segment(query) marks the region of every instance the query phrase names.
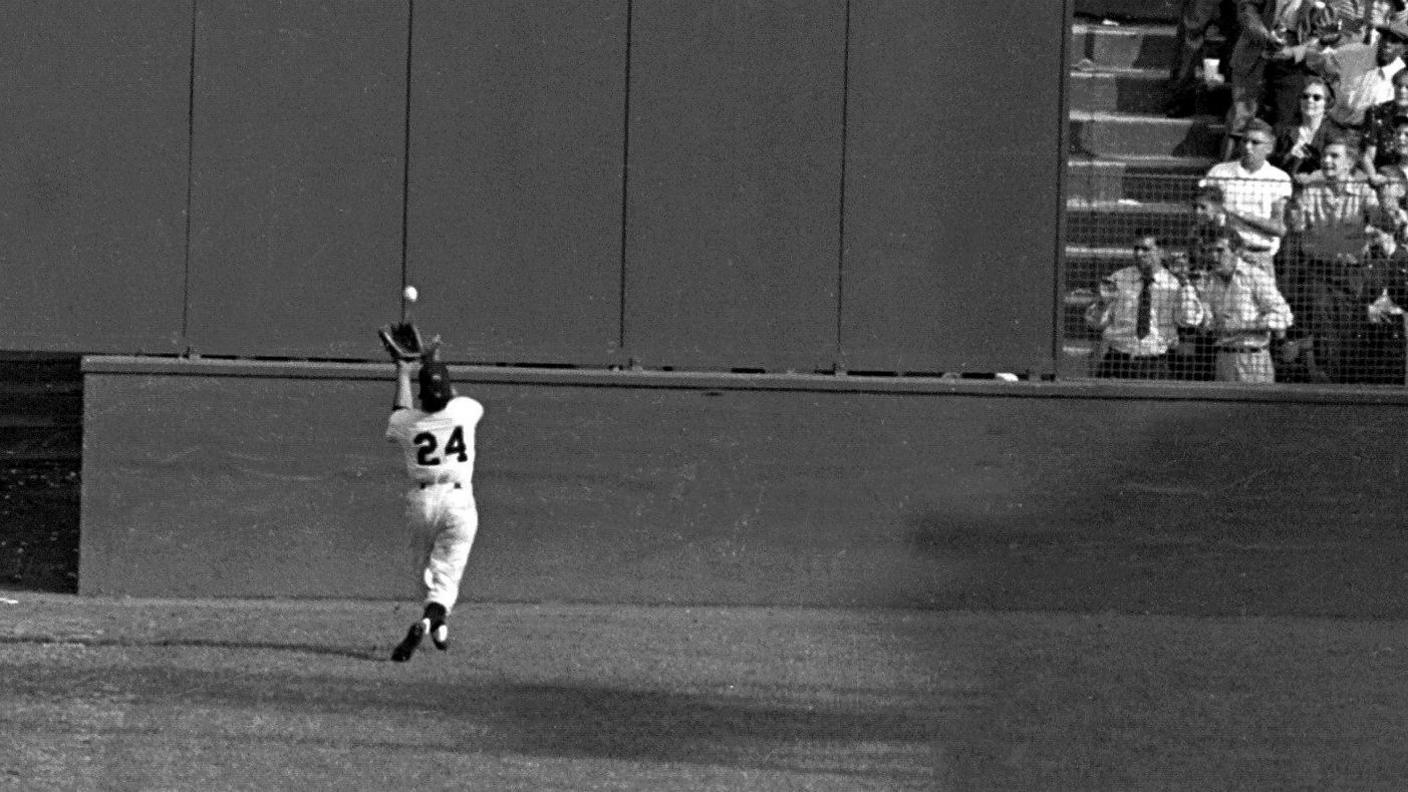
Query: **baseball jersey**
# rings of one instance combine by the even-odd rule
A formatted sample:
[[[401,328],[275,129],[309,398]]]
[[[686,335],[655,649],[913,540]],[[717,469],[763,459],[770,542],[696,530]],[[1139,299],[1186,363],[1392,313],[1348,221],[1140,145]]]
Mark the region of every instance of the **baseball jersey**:
[[[471,483],[475,457],[475,429],[484,412],[482,405],[470,397],[456,396],[439,412],[429,413],[414,407],[392,411],[386,433],[387,440],[396,442],[403,452],[409,477],[417,483],[456,482],[466,485]]]

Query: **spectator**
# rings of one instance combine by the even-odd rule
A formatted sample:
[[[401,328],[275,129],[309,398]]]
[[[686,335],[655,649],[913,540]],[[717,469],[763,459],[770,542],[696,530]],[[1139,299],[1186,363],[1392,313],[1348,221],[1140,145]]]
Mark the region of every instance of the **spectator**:
[[[1164,266],[1164,254],[1157,237],[1153,232],[1140,230],[1133,239],[1134,264],[1115,271],[1101,281],[1099,298],[1088,307],[1085,318],[1092,328],[1101,331],[1103,352],[1096,370],[1096,377],[1140,379],[1169,379],[1168,352],[1178,341],[1178,325],[1193,325],[1199,320],[1197,295],[1184,276],[1176,276]]]
[[[1366,21],[1357,0],[1332,0],[1328,2],[1315,2],[1311,0],[1277,0],[1278,23],[1272,32],[1278,34],[1283,47],[1269,57],[1265,74],[1268,110],[1265,115],[1277,128],[1291,124],[1300,106],[1299,97],[1307,81],[1320,76],[1313,66],[1318,63],[1317,59],[1326,49],[1353,41],[1362,34]]]
[[[1370,384],[1405,384],[1405,329],[1402,309],[1394,297],[1408,299],[1405,289],[1408,284],[1408,250],[1398,241],[1402,227],[1394,216],[1381,211],[1365,229],[1367,241],[1358,287],[1358,308],[1352,320],[1356,325],[1355,346],[1350,355],[1352,381]]]
[[[1394,139],[1397,134],[1400,119],[1408,120],[1408,69],[1397,71],[1391,80],[1393,87],[1393,99],[1376,105],[1366,112],[1361,167],[1370,177],[1372,182],[1379,183],[1377,169],[1387,164],[1397,164],[1397,152]]]
[[[1329,111],[1331,117],[1342,126],[1358,130],[1364,125],[1366,112],[1373,106],[1394,100],[1393,76],[1404,68],[1403,56],[1408,50],[1408,23],[1399,17],[1383,24],[1378,30],[1377,44],[1354,44],[1327,51],[1312,62],[1312,66],[1326,75],[1334,86],[1339,100]]]
[[[1232,103],[1228,117],[1228,129],[1237,129],[1254,117],[1270,117],[1278,127],[1288,125],[1296,109],[1293,99],[1299,96],[1303,84],[1323,61],[1321,49],[1338,43],[1347,25],[1364,17],[1352,0],[1238,0],[1239,37],[1230,58],[1229,71],[1232,89]]]
[[[1277,134],[1277,140],[1269,161],[1298,180],[1319,170],[1321,153],[1326,143],[1333,138],[1344,138],[1347,130],[1329,117],[1326,111],[1335,104],[1334,94],[1329,85],[1322,77],[1311,77],[1306,80],[1299,94],[1299,107],[1289,124],[1281,126]]]
[[[1400,181],[1402,168],[1408,167],[1408,114],[1394,118],[1392,135],[1388,139],[1387,148],[1379,150],[1375,155],[1375,174],[1371,179],[1371,183],[1381,186],[1390,178],[1383,174],[1396,170],[1400,172]]]
[[[1353,164],[1358,158],[1358,150],[1344,140],[1332,140],[1323,149],[1321,170],[1309,177],[1301,187],[1297,202],[1303,213],[1304,224],[1303,254],[1309,258],[1328,261],[1343,255],[1356,256],[1363,247],[1363,230],[1373,209],[1378,206],[1379,196],[1364,178],[1354,178]]]
[[[1174,56],[1170,65],[1169,93],[1170,100],[1166,110],[1169,117],[1187,117],[1195,112],[1198,87],[1198,70],[1204,58],[1216,58],[1220,64],[1225,63],[1238,34],[1236,0],[1183,0],[1176,35]],[[1207,32],[1214,25],[1222,35],[1224,44],[1215,51],[1207,48]],[[1213,75],[1203,75],[1203,81],[1211,82],[1215,79]]]
[[[1200,302],[1199,323],[1215,337],[1215,380],[1229,382],[1270,383],[1275,381],[1275,371],[1269,348],[1273,334],[1284,334],[1293,321],[1291,310],[1269,274],[1242,260],[1242,237],[1231,228],[1217,230],[1207,245],[1206,252],[1213,265],[1210,275],[1199,284],[1197,291]]]
[[[1306,342],[1299,351],[1309,379],[1316,382],[1345,382],[1344,354],[1347,328],[1345,317],[1357,310],[1349,305],[1359,299],[1346,286],[1365,244],[1364,229],[1376,215],[1381,199],[1365,180],[1350,178],[1357,151],[1343,141],[1332,141],[1324,148],[1321,171],[1310,178],[1300,190],[1290,228],[1299,234],[1299,254],[1285,275],[1288,295]]]
[[[1378,189],[1379,206],[1384,215],[1392,219],[1396,230],[1395,234],[1400,243],[1408,241],[1408,207],[1405,207],[1405,200],[1408,196],[1408,172],[1404,172],[1408,164],[1407,160],[1400,164],[1387,165],[1379,171],[1381,183]],[[1408,158],[1408,122],[1405,122],[1403,132],[1395,146],[1406,150],[1404,156]]]
[[[1274,257],[1286,232],[1284,221],[1285,206],[1293,191],[1291,176],[1267,161],[1276,141],[1271,126],[1261,119],[1253,118],[1233,135],[1237,143],[1238,159],[1213,165],[1199,186],[1219,186],[1225,198],[1220,216],[1214,215],[1214,222],[1227,225],[1237,231],[1243,240],[1242,255],[1246,260],[1274,276]]]

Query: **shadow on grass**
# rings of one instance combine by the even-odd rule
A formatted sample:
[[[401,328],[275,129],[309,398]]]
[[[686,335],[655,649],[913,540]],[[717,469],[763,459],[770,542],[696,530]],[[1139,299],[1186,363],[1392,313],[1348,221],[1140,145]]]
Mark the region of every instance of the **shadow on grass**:
[[[273,739],[293,745],[353,747],[401,756],[409,752],[492,754],[712,765],[772,770],[919,779],[932,771],[930,752],[946,719],[928,696],[898,701],[854,691],[783,689],[765,694],[647,690],[589,684],[529,683],[491,680],[434,684],[422,678],[393,683],[380,679],[357,682],[343,676],[161,668],[112,669],[99,679],[75,679],[38,666],[24,666],[7,683],[11,695],[51,697],[58,702],[121,692],[155,710],[199,708],[211,713],[203,723],[216,730],[229,723],[221,739],[227,743]],[[248,711],[257,711],[273,731],[265,735],[247,733]],[[942,699],[941,706],[970,706],[960,699]],[[351,723],[379,724],[377,728],[346,728]],[[389,739],[385,723],[407,724],[396,728]],[[335,734],[326,730],[329,723],[339,723]]]
[[[0,645],[69,646],[79,646],[87,648],[160,648],[164,647],[213,648],[233,650],[286,652],[348,658],[372,661],[387,660],[387,652],[378,647],[359,649],[307,643],[292,643],[195,639],[174,639],[156,638],[152,639],[106,638],[84,635],[71,636],[57,635],[29,635],[25,636],[0,636]]]

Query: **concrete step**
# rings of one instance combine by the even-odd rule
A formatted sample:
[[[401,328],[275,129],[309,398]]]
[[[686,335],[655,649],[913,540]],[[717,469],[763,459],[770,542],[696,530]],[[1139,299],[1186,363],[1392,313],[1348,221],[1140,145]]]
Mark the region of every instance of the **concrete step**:
[[[1212,116],[1196,116],[1184,119],[1173,119],[1144,115],[1072,111],[1069,120],[1070,154],[1109,159],[1158,156],[1191,157],[1214,157],[1219,156],[1225,131],[1223,119]]]
[[[1119,69],[1103,67],[1078,67],[1071,71],[1069,86],[1070,108],[1074,111],[1098,113],[1163,116],[1169,97],[1167,77],[1163,72],[1145,69]],[[1230,85],[1224,84],[1212,87],[1200,87],[1195,99],[1195,115],[1225,116],[1231,101]]]
[[[1067,202],[1067,245],[1112,248],[1128,245],[1133,235],[1140,230],[1148,230],[1167,240],[1188,238],[1193,225],[1194,217],[1190,202],[1192,191],[1191,184],[1188,194],[1180,200],[1145,202],[1129,200],[1111,201],[1089,201],[1073,198]]]
[[[1071,70],[1069,86],[1069,106],[1074,111],[1161,115],[1167,100],[1167,75],[1157,71],[1132,69],[1115,69],[1083,70],[1079,68]]]
[[[1196,182],[1217,160],[1212,157],[1191,157],[1153,156],[1124,158],[1119,160],[1073,157],[1067,163],[1067,194],[1072,197],[1093,201],[1117,201],[1123,199],[1142,201],[1161,201],[1187,194],[1189,182]]]
[[[1076,0],[1074,11],[1076,15],[1088,18],[1139,21],[1154,21],[1174,23],[1178,20],[1181,4],[1180,0]]]
[[[1135,263],[1128,239],[1121,245],[1096,246],[1071,244],[1065,247],[1065,286],[1068,292],[1079,289],[1094,290],[1105,275],[1118,269]]]
[[[1069,52],[1070,66],[1077,67],[1083,63],[1090,67],[1133,69],[1148,69],[1161,72],[1166,78],[1175,52],[1176,31],[1173,25],[1111,25],[1079,23],[1072,25],[1072,40]]]

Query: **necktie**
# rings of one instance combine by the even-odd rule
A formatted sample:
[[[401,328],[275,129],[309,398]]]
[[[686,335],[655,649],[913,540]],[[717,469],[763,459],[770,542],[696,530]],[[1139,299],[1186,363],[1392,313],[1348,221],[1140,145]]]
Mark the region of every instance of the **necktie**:
[[[1150,334],[1152,307],[1151,293],[1153,282],[1151,277],[1145,276],[1142,280],[1142,285],[1139,297],[1136,330],[1136,336],[1141,340]]]

